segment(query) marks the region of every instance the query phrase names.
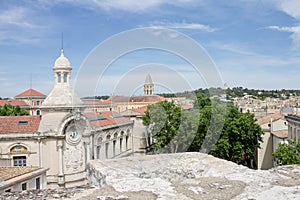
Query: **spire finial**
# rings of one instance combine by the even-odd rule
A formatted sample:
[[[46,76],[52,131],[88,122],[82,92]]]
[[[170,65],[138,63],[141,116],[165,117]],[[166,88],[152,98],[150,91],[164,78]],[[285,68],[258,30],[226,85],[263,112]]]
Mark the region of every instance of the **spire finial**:
[[[61,34],[61,48],[63,51],[63,31]]]

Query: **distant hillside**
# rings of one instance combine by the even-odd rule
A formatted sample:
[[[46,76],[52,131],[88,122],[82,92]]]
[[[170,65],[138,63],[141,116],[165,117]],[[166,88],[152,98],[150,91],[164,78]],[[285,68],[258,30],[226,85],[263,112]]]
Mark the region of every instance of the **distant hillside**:
[[[236,87],[232,88],[229,88],[225,90],[221,88],[201,88],[196,90],[174,93],[165,93],[159,94],[160,96],[167,97],[187,97],[187,98],[191,97],[196,94],[203,94],[207,96],[212,96],[226,93],[227,99],[229,99],[237,97],[242,97],[246,95],[251,95],[256,97],[260,99],[265,99],[266,97],[279,98],[285,99],[291,96],[300,96],[300,90],[289,89],[273,90],[255,89],[251,89],[240,87]]]

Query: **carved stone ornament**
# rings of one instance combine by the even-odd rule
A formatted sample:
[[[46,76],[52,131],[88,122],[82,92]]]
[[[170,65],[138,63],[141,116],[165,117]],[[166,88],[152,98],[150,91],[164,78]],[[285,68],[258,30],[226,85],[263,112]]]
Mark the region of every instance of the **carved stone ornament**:
[[[76,128],[75,124],[72,124],[68,126],[65,133],[66,135],[66,142],[71,145],[77,145],[80,141],[82,136],[81,135],[80,131]]]

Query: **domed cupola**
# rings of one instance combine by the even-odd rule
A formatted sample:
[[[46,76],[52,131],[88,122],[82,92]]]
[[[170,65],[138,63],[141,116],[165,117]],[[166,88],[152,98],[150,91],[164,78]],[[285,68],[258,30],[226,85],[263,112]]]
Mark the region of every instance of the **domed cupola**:
[[[53,70],[54,69],[71,69],[71,65],[69,61],[64,55],[64,51],[65,50],[61,49],[61,53],[60,57],[57,58],[54,64]]]
[[[44,108],[45,107],[75,107],[82,104],[81,100],[80,100],[71,88],[70,83],[71,85],[71,72],[72,70],[71,65],[69,61],[64,55],[64,51],[65,50],[61,49],[61,54],[55,61],[53,69],[54,73],[54,86],[52,90],[48,96],[43,103]]]

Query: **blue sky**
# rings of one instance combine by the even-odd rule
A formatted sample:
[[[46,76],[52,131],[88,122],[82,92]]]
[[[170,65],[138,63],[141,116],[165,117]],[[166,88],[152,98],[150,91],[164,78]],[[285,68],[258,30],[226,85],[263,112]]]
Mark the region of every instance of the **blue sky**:
[[[230,87],[241,86],[249,88],[277,89],[286,88],[300,89],[299,79],[300,69],[300,0],[254,0],[250,1],[242,0],[223,1],[197,0],[150,0],[146,1],[124,0],[73,0],[39,0],[35,1],[25,0],[0,0],[0,97],[12,97],[30,87],[30,77],[32,77],[32,87],[43,93],[48,94],[53,87],[53,74],[52,69],[55,59],[60,55],[61,41],[61,32],[64,32],[64,50],[73,67],[72,76],[74,82],[80,69],[92,50],[104,41],[116,34],[132,29],[147,27],[164,28],[175,30],[191,38],[201,45],[215,64],[224,83],[226,82]],[[207,86],[201,75],[195,73],[187,62],[175,55],[155,50],[141,50],[123,56],[111,65],[105,74],[99,75],[99,82],[94,93],[98,95],[117,94],[125,94],[138,95],[142,93],[141,88],[147,73],[151,73],[153,81],[157,84],[156,92],[173,92],[198,88]],[[179,75],[183,81],[177,81],[168,73],[171,69]],[[94,95],[83,91],[78,91],[80,96]],[[162,79],[170,81],[163,82]]]

